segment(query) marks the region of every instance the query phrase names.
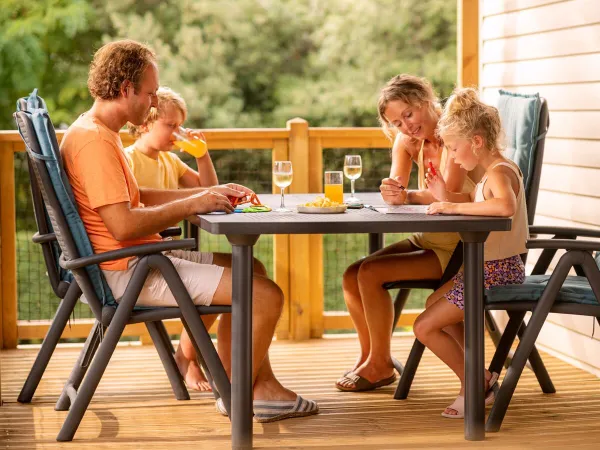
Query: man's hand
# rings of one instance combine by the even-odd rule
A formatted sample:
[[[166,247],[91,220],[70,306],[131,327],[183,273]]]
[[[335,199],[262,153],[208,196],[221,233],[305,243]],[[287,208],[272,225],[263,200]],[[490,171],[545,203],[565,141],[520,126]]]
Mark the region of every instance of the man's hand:
[[[380,190],[382,197],[385,202],[390,205],[401,205],[405,203],[407,197],[407,193],[404,186],[402,185],[400,176],[393,178],[387,178],[383,179],[380,186]]]
[[[204,214],[216,211],[223,211],[227,213],[232,213],[234,209],[227,197],[223,194],[214,190],[213,188],[191,196],[187,199],[191,209],[191,213],[194,215],[200,214]],[[237,190],[232,192],[238,192]]]
[[[219,193],[225,196],[229,196],[239,198],[248,196],[254,193],[251,189],[236,183],[226,183],[228,184],[214,186],[208,189],[211,191]]]

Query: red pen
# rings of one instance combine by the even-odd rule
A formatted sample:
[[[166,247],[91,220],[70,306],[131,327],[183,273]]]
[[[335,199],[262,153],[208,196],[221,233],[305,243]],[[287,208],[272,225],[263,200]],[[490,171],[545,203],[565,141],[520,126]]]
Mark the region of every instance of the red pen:
[[[431,161],[429,161],[429,166],[428,166],[430,171],[433,176],[436,176],[437,174],[437,173]]]

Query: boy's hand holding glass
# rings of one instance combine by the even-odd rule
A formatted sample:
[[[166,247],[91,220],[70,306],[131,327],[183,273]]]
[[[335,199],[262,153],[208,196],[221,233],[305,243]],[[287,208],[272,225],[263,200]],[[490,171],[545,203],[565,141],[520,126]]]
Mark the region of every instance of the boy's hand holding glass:
[[[203,133],[199,131],[195,131],[181,127],[172,133],[175,140],[174,145],[198,159],[204,156],[208,150],[205,137]]]
[[[396,177],[392,178],[384,178],[380,186],[380,190],[382,197],[386,204],[393,205],[401,205],[405,203],[407,198],[407,193],[405,188],[401,181],[401,177]]]

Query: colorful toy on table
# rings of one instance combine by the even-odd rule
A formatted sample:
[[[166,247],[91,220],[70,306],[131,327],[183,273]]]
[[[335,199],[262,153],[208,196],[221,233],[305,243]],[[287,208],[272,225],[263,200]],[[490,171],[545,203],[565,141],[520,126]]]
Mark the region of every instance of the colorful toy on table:
[[[228,196],[228,198],[234,208],[234,212],[241,213],[250,213],[267,212],[271,211],[271,208],[261,203],[258,196],[254,193],[242,197],[238,197]],[[243,207],[238,207],[246,203],[251,203],[253,206]]]

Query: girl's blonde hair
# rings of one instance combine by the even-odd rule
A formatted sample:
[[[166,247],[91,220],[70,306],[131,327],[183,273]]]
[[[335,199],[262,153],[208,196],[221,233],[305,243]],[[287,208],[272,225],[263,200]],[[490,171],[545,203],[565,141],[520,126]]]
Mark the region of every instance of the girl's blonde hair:
[[[419,106],[429,102],[439,113],[439,100],[432,86],[428,80],[415,76],[407,74],[401,74],[390,79],[386,85],[381,91],[378,103],[378,119],[385,133],[391,140],[393,137],[388,119],[385,116],[385,111],[390,102],[399,100],[407,104]]]
[[[442,115],[438,123],[437,133],[440,137],[443,135],[451,135],[467,139],[472,139],[476,134],[483,138],[485,147],[491,151],[501,150],[502,128],[500,117],[497,108],[486,104],[481,101],[479,97],[478,91],[472,88],[457,88],[449,98],[446,103],[443,110]]]
[[[163,117],[166,111],[168,111],[172,108],[175,108],[182,113],[185,122],[187,115],[187,107],[185,102],[181,95],[167,87],[161,87],[157,90],[158,108],[151,108],[151,109],[144,123],[139,126],[128,124],[128,132],[137,139],[143,134],[143,127],[148,127],[155,122],[159,117]]]

